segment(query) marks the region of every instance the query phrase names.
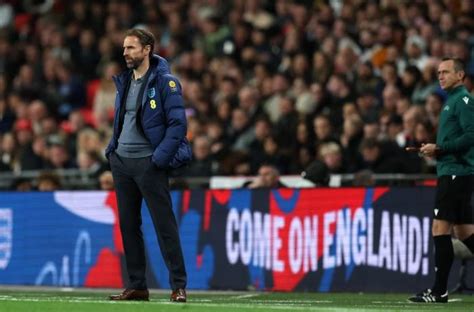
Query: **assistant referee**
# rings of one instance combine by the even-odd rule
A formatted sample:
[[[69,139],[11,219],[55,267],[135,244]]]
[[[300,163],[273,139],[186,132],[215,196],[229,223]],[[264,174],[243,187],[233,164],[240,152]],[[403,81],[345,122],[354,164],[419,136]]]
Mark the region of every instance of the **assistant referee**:
[[[437,157],[437,173],[438,177],[432,229],[435,249],[435,279],[433,287],[419,293],[408,299],[413,302],[444,303],[448,301],[447,283],[454,256],[451,235],[453,228],[458,238],[474,253],[474,216],[471,204],[471,198],[474,182],[474,99],[463,84],[465,75],[463,62],[456,58],[444,58],[438,68],[438,77],[441,88],[447,92],[448,96],[440,115],[436,144],[424,144],[420,151],[424,156]]]

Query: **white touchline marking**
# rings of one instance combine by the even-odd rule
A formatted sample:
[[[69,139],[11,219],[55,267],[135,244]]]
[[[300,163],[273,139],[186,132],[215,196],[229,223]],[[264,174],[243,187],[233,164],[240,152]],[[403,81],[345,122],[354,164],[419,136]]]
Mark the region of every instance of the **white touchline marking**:
[[[241,295],[234,297],[229,297],[229,299],[243,299],[255,297],[260,296],[260,294],[244,294],[246,295]]]
[[[215,308],[220,307],[238,308],[245,309],[251,308],[258,309],[295,310],[308,311],[315,311],[320,310],[320,307],[316,308],[304,304],[300,301],[296,300],[287,301],[283,300],[279,300],[279,302],[275,302],[271,300],[261,300],[260,303],[264,303],[267,305],[263,305],[252,303],[210,303],[211,299],[197,299],[184,304],[186,305],[190,305],[202,307],[211,307]],[[91,299],[87,300],[75,299],[60,297],[38,298],[28,298],[0,297],[0,301],[32,302],[43,302],[47,303],[52,302],[82,303],[103,304],[132,304],[139,305],[137,304],[150,305],[176,305],[176,303],[172,303],[165,299],[161,300],[153,300],[148,302],[132,301],[124,301],[96,300]],[[325,310],[332,310],[337,311],[341,309],[337,308],[325,307]],[[333,301],[315,301],[310,302],[315,304],[321,302],[330,303]]]
[[[334,303],[334,301],[330,300],[304,300],[306,299],[298,300],[273,300],[255,299],[257,300],[253,300],[246,302],[242,302],[242,304],[249,305],[255,304],[276,305],[292,305],[307,306],[312,304],[325,303]],[[245,297],[242,296],[236,296],[238,297],[226,298],[225,300],[241,299]],[[224,302],[220,301],[216,302],[216,304],[228,304]],[[191,299],[189,302],[195,302],[196,300]],[[215,300],[208,300],[209,302],[213,302]],[[260,294],[256,295],[260,297]]]
[[[114,302],[97,296],[97,300],[90,297],[78,296],[50,296],[44,297],[40,296],[34,297],[25,297],[21,298],[10,296],[0,296],[0,300],[25,301],[43,301],[47,302],[54,301],[67,301],[80,302],[84,301],[103,302]],[[265,300],[261,299],[259,300],[253,300],[249,303],[276,304],[300,304],[323,303],[332,303],[335,301],[329,300],[312,300],[308,299],[296,300]],[[216,301],[211,299],[191,298],[189,302],[211,302]],[[150,302],[163,302],[168,303],[170,299],[164,298],[156,299],[152,297]],[[228,298],[231,299],[244,298],[244,296],[238,296],[236,297]],[[251,296],[260,296],[260,294],[254,294]],[[250,297],[250,294],[245,296]]]

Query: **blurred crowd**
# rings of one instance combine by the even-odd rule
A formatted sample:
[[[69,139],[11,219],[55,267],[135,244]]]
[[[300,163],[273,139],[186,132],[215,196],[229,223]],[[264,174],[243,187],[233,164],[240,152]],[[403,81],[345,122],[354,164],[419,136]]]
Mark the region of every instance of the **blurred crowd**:
[[[474,2],[470,0],[382,0],[376,1],[348,0],[307,1],[289,0],[194,0],[112,0],[108,1],[64,0],[22,1],[0,1],[0,171],[13,171],[76,168],[96,173],[97,178],[108,169],[103,152],[111,135],[115,89],[112,77],[124,69],[122,49],[124,31],[133,27],[148,28],[157,37],[156,52],[167,59],[182,83],[188,124],[188,138],[193,146],[194,160],[182,172],[183,176],[255,175],[262,165],[270,165],[281,174],[300,174],[320,185],[326,185],[328,174],[365,172],[384,173],[435,173],[435,160],[404,152],[404,148],[435,140],[439,114],[446,96],[437,84],[437,65],[444,56],[458,57],[466,63],[466,86],[474,92]]]

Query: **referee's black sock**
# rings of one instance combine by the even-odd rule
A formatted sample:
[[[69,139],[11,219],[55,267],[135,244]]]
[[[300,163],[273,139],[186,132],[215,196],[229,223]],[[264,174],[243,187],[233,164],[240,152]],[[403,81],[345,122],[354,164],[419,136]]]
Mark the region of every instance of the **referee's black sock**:
[[[442,295],[446,292],[447,288],[447,284],[450,271],[453,261],[454,257],[453,244],[452,246],[451,235],[440,235],[438,236],[434,236],[435,256],[435,267],[436,273],[435,282],[434,286],[432,290],[435,294]]]
[[[474,253],[474,234],[470,234],[472,235],[470,236],[466,239],[462,241],[466,246],[470,249],[471,253]]]

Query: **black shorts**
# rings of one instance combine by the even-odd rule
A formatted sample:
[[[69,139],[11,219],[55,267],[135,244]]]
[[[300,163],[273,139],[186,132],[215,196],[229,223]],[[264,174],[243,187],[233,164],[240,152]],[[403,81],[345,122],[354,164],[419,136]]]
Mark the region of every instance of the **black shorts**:
[[[474,176],[470,175],[466,176],[442,176],[438,178],[434,212],[433,218],[436,219],[449,221],[455,224],[474,224],[474,215],[471,203],[471,197],[474,185]]]

